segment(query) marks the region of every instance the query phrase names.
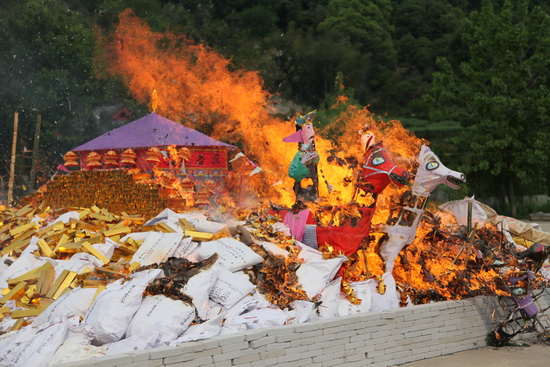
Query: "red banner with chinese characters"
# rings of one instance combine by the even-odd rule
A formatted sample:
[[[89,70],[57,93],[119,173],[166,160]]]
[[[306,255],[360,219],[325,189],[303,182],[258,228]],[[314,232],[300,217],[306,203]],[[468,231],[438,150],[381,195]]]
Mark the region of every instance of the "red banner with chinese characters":
[[[227,156],[227,150],[218,148],[203,148],[205,147],[196,148],[188,147],[191,152],[191,158],[186,162],[186,168],[193,169],[207,168],[211,168],[228,169]]]

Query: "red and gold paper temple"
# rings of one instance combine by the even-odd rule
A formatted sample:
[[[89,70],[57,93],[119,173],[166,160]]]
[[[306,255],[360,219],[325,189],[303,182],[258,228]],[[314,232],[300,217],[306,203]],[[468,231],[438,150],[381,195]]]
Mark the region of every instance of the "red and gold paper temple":
[[[110,210],[121,211],[132,209],[145,216],[154,215],[166,207],[177,209],[198,205],[215,204],[214,201],[223,194],[230,169],[228,159],[238,152],[237,147],[214,139],[204,134],[154,113],[148,115],[115,129],[73,149],[64,156],[65,166],[70,173],[57,176],[45,188],[44,197],[46,204],[55,207],[69,207],[101,204]],[[57,186],[64,190],[56,190]],[[109,186],[109,190],[102,189]]]

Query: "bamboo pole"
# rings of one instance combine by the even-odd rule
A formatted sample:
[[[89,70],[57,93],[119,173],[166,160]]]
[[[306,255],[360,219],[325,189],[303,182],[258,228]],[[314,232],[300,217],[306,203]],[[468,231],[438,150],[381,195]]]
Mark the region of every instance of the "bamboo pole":
[[[39,147],[40,134],[41,124],[41,115],[37,116],[33,146],[32,159],[30,175],[29,186],[29,191],[33,191],[35,187],[36,175],[37,164]]]
[[[13,190],[15,175],[16,148],[17,141],[18,121],[18,112],[14,112],[14,125],[12,145],[11,159],[10,168],[10,172],[8,186],[8,197],[7,195],[8,204],[12,204],[13,200]]]

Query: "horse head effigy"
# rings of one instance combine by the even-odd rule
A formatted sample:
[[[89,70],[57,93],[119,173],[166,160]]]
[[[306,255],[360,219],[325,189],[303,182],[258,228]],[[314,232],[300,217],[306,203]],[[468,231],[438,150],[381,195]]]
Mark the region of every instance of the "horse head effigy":
[[[465,176],[463,173],[451,170],[444,166],[434,152],[427,146],[423,144],[417,157],[418,168],[411,188],[412,196],[400,209],[399,214],[394,222],[386,224],[381,231],[387,234],[384,241],[380,244],[380,254],[385,263],[385,272],[392,272],[394,265],[395,259],[401,250],[406,246],[412,243],[416,236],[416,232],[428,198],[433,190],[440,184],[444,184],[454,189],[458,189],[460,184],[465,183]]]
[[[399,185],[405,185],[412,177],[409,172],[396,165],[389,156],[382,143],[378,143],[373,145],[366,150],[365,155],[365,162],[359,176],[356,186],[364,191],[376,194],[380,193],[388,186],[391,181]]]
[[[405,184],[411,179],[411,174],[394,163],[387,152],[383,147],[383,143],[375,143],[367,144],[364,159],[364,163],[356,183],[356,188],[372,194],[374,198],[380,193],[392,182],[401,185]],[[329,244],[337,251],[339,251],[349,256],[357,251],[362,243],[369,235],[376,201],[368,207],[358,206],[357,209],[361,214],[360,218],[353,222],[349,220],[337,226],[330,225],[325,227],[317,226],[317,241],[319,245]]]
[[[436,154],[432,152],[428,146],[422,145],[420,152],[417,158],[418,167],[412,187],[412,191],[413,195],[425,196],[429,196],[434,189],[440,184],[444,184],[453,189],[458,189],[460,184],[466,183],[466,179],[463,173],[451,170],[444,166]]]

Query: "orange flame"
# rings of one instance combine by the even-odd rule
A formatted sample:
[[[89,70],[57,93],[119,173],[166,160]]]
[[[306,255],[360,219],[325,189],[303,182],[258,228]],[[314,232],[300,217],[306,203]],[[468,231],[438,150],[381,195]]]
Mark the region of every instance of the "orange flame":
[[[106,44],[108,72],[122,77],[138,102],[150,105],[153,110],[166,117],[197,129],[215,138],[239,146],[246,156],[232,162],[232,170],[229,174],[228,187],[246,187],[245,200],[256,200],[253,205],[268,201],[288,206],[294,204],[293,181],[287,174],[289,165],[297,149],[295,144],[282,143],[282,139],[295,131],[294,122],[277,117],[270,101],[272,96],[264,89],[262,80],[256,72],[237,69],[225,58],[203,45],[195,44],[184,36],[168,32],[155,33],[129,9],[119,15],[120,22],[110,42]],[[344,208],[354,197],[354,183],[358,175],[362,157],[359,130],[367,130],[375,135],[376,140],[383,141],[385,149],[396,164],[412,173],[416,170],[415,158],[423,141],[407,130],[396,120],[385,122],[379,120],[367,108],[350,105],[346,97],[340,96],[333,107],[341,113],[330,121],[325,121],[326,129],[318,129],[315,138],[316,149],[319,155],[319,206],[340,206]],[[474,252],[467,252],[455,260],[458,249],[465,243],[434,239],[431,228],[420,226],[417,238],[407,251],[408,261],[402,256],[398,259],[394,273],[398,283],[407,285],[411,289],[427,292],[435,286],[439,295],[448,299],[465,294],[445,287],[458,280],[468,265],[467,256],[475,263]],[[408,188],[391,184],[378,196],[372,234],[375,239],[383,234],[376,232],[376,225],[385,223],[389,217],[392,203],[397,203]],[[357,259],[350,272],[372,278],[383,274],[383,265],[376,249],[370,246],[355,254]],[[468,279],[467,292],[486,286],[497,274],[492,270],[480,269],[477,279]],[[164,178],[164,187],[182,194],[185,190],[178,181]],[[352,209],[345,213],[326,213],[324,220],[338,222],[341,215],[354,216]],[[170,159],[178,165],[186,159],[173,148],[169,148]],[[358,204],[367,205],[372,203],[372,196],[357,199]],[[350,165],[333,163],[354,161],[360,164]],[[289,279],[283,279],[282,284],[293,284]],[[337,137],[332,131],[341,132]]]
[[[262,172],[246,179],[255,189],[257,197],[288,205],[294,203],[293,182],[287,175],[288,167],[296,151],[294,144],[283,143],[281,139],[295,131],[294,122],[286,122],[274,116],[274,109],[270,102],[271,95],[263,88],[263,82],[257,72],[235,69],[228,60],[203,45],[194,44],[184,36],[171,33],[155,33],[129,9],[119,15],[120,22],[110,43],[106,45],[108,71],[123,78],[138,102],[155,106],[158,113],[173,120],[180,121],[213,137],[240,146],[247,156],[262,168]],[[347,202],[353,197],[353,186],[344,184],[343,177],[354,177],[355,172],[347,168],[327,163],[328,152],[336,152],[339,157],[361,157],[358,130],[367,125],[384,143],[398,164],[405,163],[407,167],[411,167],[420,141],[396,122],[378,123],[367,109],[350,107],[328,125],[342,125],[343,134],[337,142],[327,139],[321,130],[316,136],[316,146],[321,158],[319,168],[324,178],[319,185],[320,195],[331,204],[336,205]],[[329,196],[327,183],[335,188]],[[339,103],[346,103],[344,96]]]

